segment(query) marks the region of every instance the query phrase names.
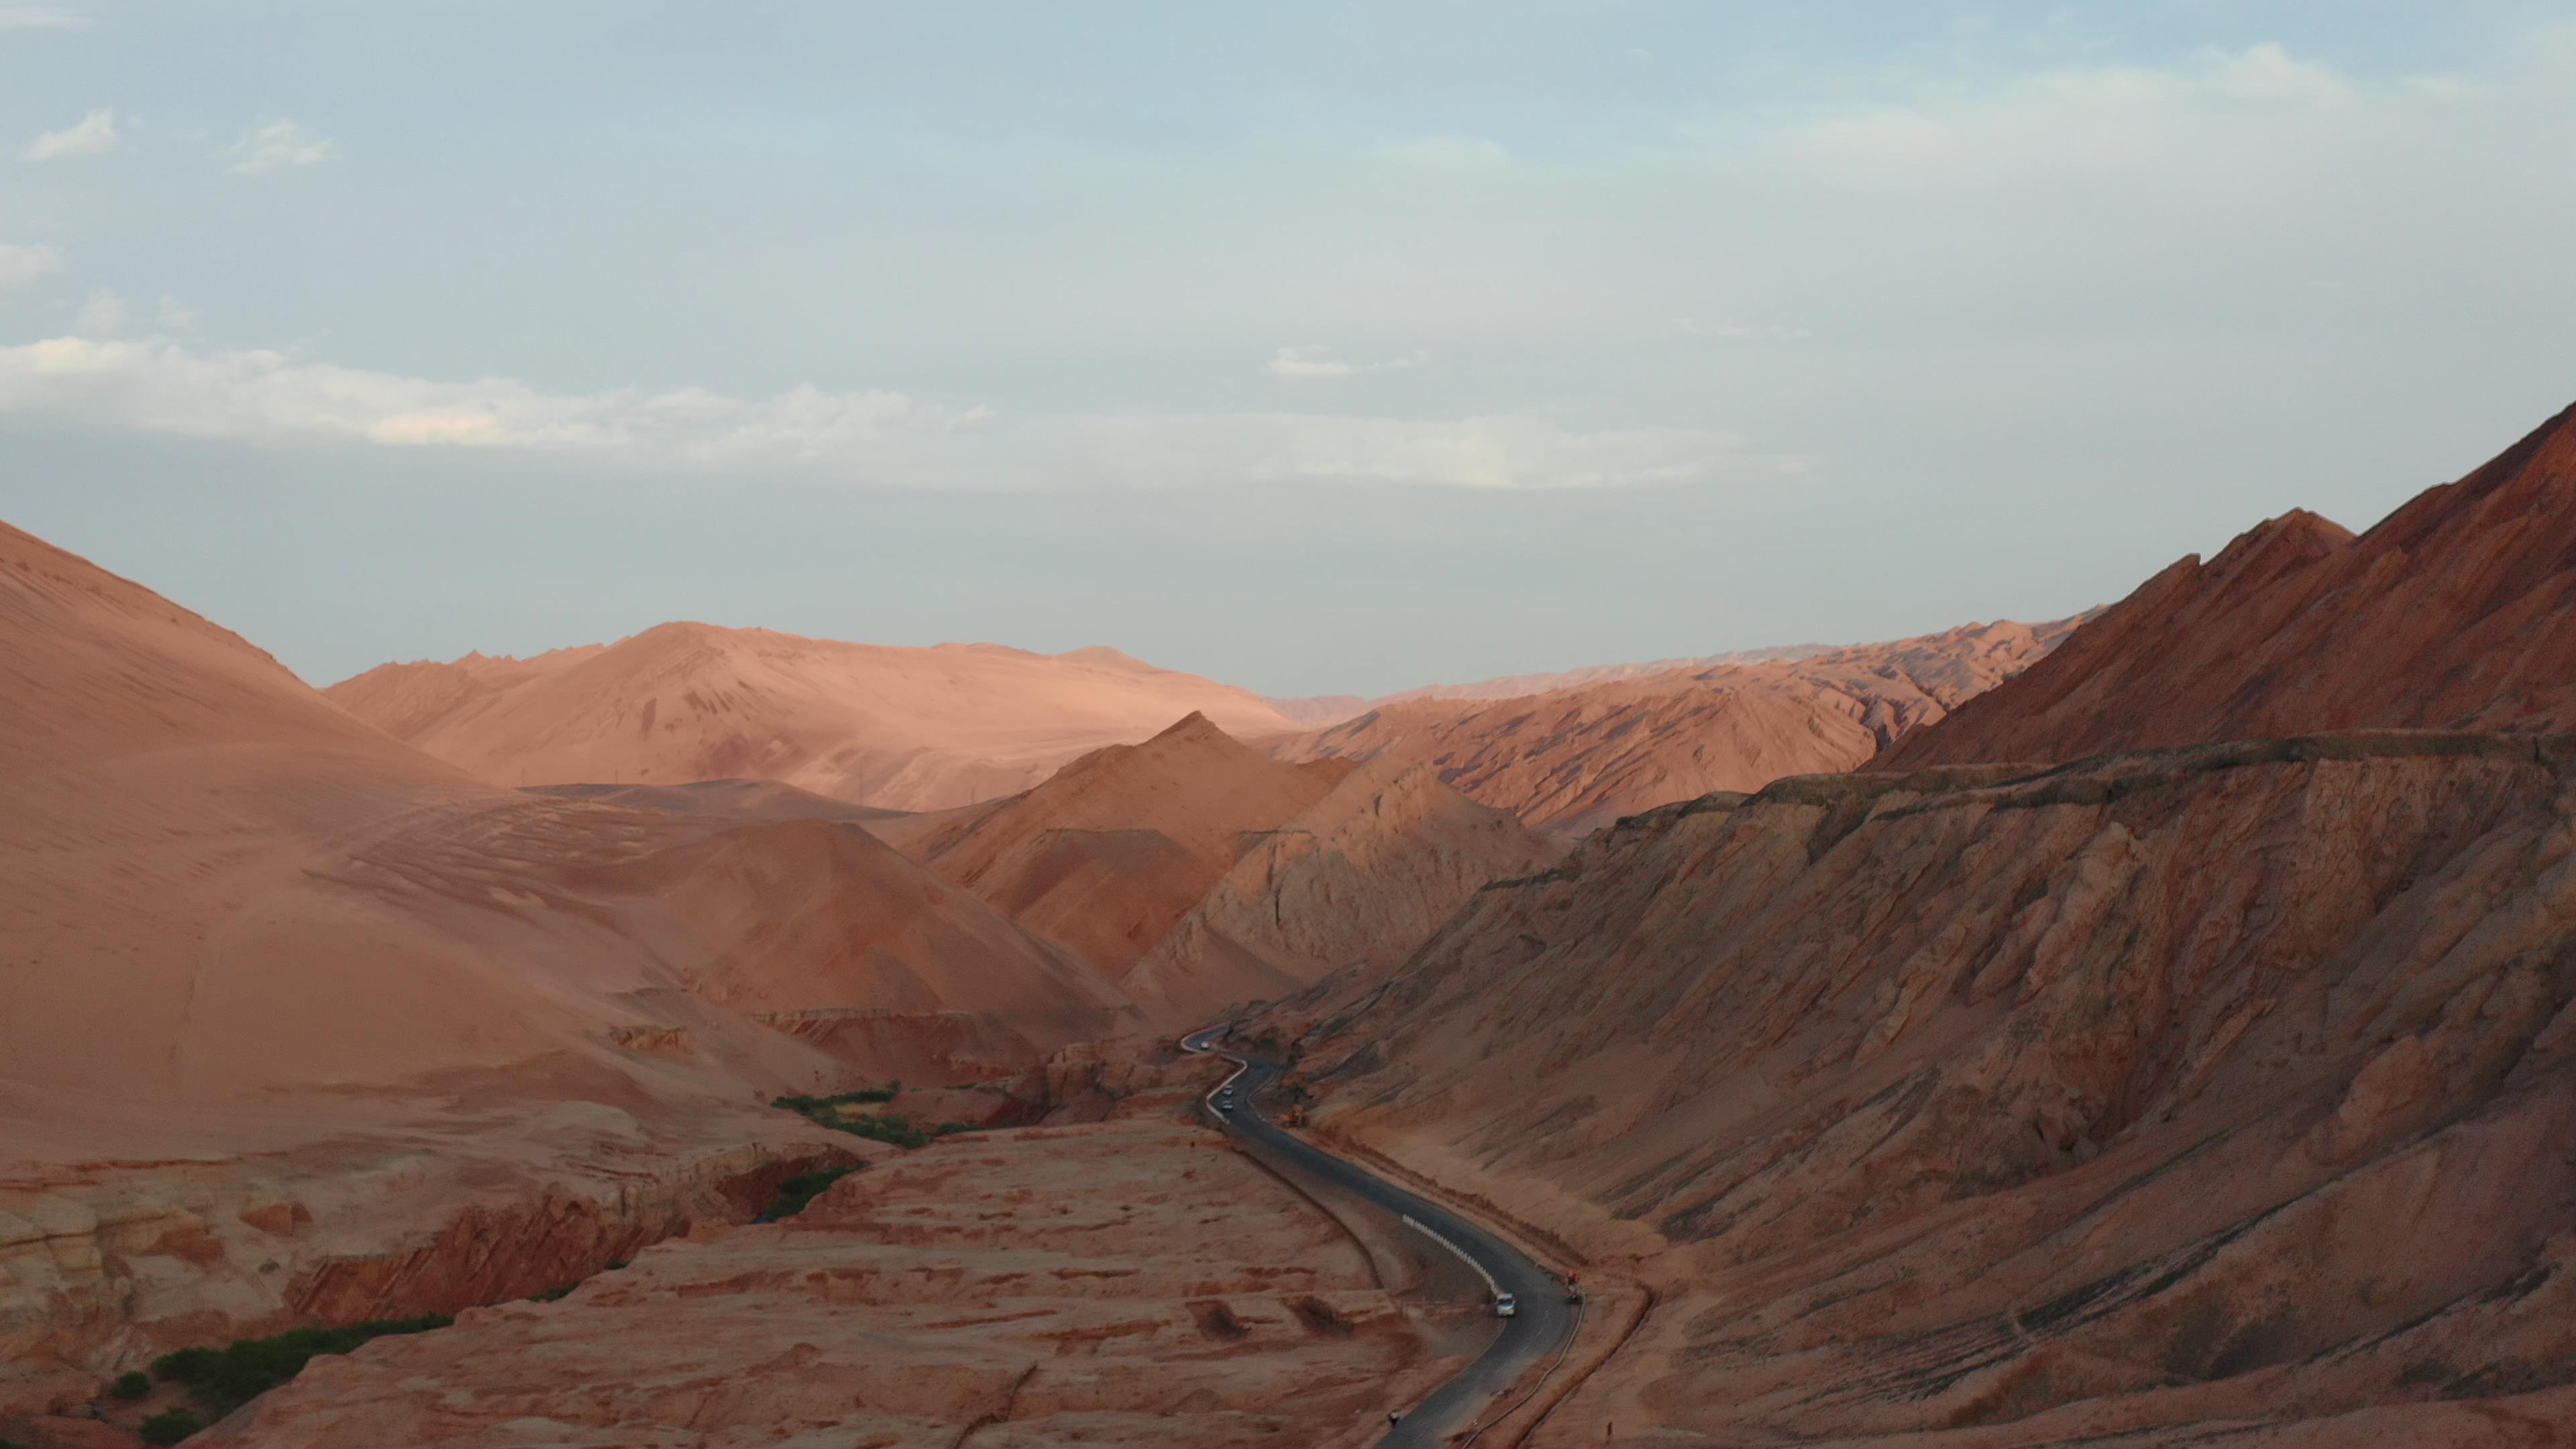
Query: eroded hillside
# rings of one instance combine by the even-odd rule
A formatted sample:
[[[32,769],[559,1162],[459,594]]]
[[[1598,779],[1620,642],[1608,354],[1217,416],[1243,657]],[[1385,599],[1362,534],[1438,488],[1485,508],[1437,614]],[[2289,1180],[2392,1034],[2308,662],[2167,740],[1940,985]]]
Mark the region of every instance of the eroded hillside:
[[[1304,1062],[1332,1131],[1419,1166],[1656,1285],[1663,1303],[1538,1443],[1593,1443],[1603,1422],[1730,1443],[1783,1439],[2031,1446],[2120,1433],[2123,1443],[2197,1443],[2304,1425],[2263,1443],[2437,1442],[2464,1423],[2565,1423],[2576,1372],[2576,1026],[2568,743],[2558,738],[2353,735],[2117,757],[2037,775],[1973,769],[1802,779],[1665,809],[1595,839],[1547,877],[1485,890],[1383,993],[1309,1034]]]

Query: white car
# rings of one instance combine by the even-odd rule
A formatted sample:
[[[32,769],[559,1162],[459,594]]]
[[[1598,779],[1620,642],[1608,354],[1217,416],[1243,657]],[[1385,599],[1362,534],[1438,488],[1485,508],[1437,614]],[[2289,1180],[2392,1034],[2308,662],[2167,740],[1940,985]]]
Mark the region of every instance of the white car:
[[[1493,1300],[1493,1310],[1496,1317],[1507,1318],[1516,1316],[1517,1308],[1515,1296],[1509,1293],[1498,1293]]]

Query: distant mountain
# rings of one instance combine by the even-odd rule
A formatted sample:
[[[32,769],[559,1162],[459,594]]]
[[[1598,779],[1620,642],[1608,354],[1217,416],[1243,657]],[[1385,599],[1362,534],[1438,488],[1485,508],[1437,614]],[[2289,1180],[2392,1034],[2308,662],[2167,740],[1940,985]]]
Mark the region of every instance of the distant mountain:
[[[1023,790],[1087,750],[1144,739],[1194,711],[1241,735],[1289,733],[1292,722],[1248,691],[1152,666],[1099,646],[1051,656],[986,644],[906,648],[812,639],[764,630],[672,622],[609,645],[562,650],[522,661],[470,655],[451,663],[388,664],[333,686],[325,693],[349,712],[487,781],[504,785],[607,784],[677,785],[724,778],[769,778],[842,801],[902,810],[935,810]]]
[[[1104,748],[1076,759],[1030,791],[982,806],[883,823],[876,833],[944,878],[975,893],[1031,928],[1074,947],[1109,980],[1119,979],[1236,863],[1248,838],[1277,827],[1323,799],[1353,766],[1336,760],[1301,766],[1277,760],[1226,735],[1204,716],[1194,714],[1143,743]]]
[[[1275,744],[1282,758],[1388,760],[1423,764],[1471,798],[1514,813],[1533,828],[1563,838],[1577,837],[1620,816],[1716,790],[1749,791],[1781,776],[1839,771],[1863,764],[1906,729],[1937,718],[2045,655],[2083,622],[2079,617],[2036,625],[2004,621],[1887,643],[1809,652],[1809,646],[1758,652],[1782,658],[1629,676],[1616,665],[1600,680],[1504,699],[1419,697],[1380,703],[1354,719]]]

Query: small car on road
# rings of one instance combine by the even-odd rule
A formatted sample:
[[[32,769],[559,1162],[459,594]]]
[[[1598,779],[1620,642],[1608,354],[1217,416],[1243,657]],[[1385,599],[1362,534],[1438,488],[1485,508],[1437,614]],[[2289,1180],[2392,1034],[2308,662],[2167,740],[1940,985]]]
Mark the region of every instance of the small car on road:
[[[1515,1296],[1510,1293],[1498,1293],[1493,1300],[1493,1310],[1496,1317],[1505,1318],[1516,1316],[1517,1306]]]

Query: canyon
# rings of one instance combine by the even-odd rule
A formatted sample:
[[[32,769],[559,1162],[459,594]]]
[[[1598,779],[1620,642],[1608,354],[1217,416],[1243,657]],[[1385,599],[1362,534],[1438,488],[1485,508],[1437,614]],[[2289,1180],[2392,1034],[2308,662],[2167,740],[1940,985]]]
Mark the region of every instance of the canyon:
[[[1277,701],[1099,651],[894,650],[687,624],[540,658],[387,667],[319,693],[222,628],[23,533],[1,530],[0,937],[0,1436],[39,1446],[121,1444],[175,1384],[120,1407],[101,1390],[164,1352],[306,1324],[452,1313],[456,1323],[321,1359],[193,1440],[210,1444],[1366,1444],[1481,1351],[1484,1290],[1395,1263],[1377,1225],[1240,1152],[1178,1032],[1225,1020],[1283,1070],[1265,1105],[1314,1142],[1434,1195],[1589,1286],[1601,1308],[1502,1430],[1513,1443],[1904,1446],[2554,1444],[2576,1410],[2576,723],[2566,719],[2575,412],[2359,535],[2292,513],[2074,619],[1429,689],[1332,720],[1350,698]]]

